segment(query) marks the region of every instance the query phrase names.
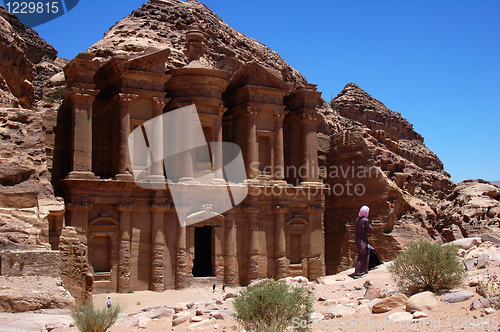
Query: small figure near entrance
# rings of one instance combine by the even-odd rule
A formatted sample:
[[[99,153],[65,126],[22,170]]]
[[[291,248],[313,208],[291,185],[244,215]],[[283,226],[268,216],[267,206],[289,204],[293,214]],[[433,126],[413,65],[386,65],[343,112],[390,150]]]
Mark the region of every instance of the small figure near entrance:
[[[216,286],[215,282],[213,282],[212,289],[213,287],[213,292],[215,292]]]
[[[224,282],[222,286],[222,291],[225,292],[225,289],[226,285]]]
[[[355,241],[358,254],[355,270],[351,277],[356,278],[361,278],[365,276],[369,269],[377,266],[383,263],[380,257],[374,248],[368,244],[368,236],[373,233],[373,227],[368,219],[369,211],[369,206],[364,206],[360,209],[356,223],[356,230]]]
[[[106,303],[107,303],[107,308],[110,309],[111,309],[112,301],[109,296]]]

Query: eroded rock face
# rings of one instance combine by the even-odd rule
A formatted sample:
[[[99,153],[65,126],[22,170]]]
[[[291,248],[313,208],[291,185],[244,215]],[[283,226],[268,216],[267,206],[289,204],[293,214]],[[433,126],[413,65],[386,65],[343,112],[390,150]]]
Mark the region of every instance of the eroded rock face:
[[[113,55],[121,55],[125,57],[135,56],[167,48],[171,49],[170,61],[166,64],[168,69],[178,68],[182,67],[188,63],[188,59],[183,52],[186,43],[185,34],[190,27],[196,26],[206,34],[207,50],[206,55],[200,60],[205,64],[212,67],[233,73],[243,64],[254,61],[270,69],[276,70],[283,80],[295,86],[304,85],[308,82],[301,74],[285,62],[278,54],[259,42],[235,30],[222,21],[217,15],[200,2],[195,1],[158,0],[148,2],[117,23],[105,34],[104,38],[89,48],[87,52],[96,53],[96,59],[102,58],[107,59]]]
[[[324,125],[319,129],[320,161],[324,170],[322,175],[330,190],[326,196],[325,237],[327,274],[332,274],[353,266],[357,253],[354,243],[356,217],[360,207],[367,204],[370,208],[370,216],[375,232],[369,241],[379,252],[384,260],[389,260],[410,241],[422,237],[428,237],[440,242],[444,240],[434,228],[437,219],[434,209],[441,199],[451,191],[454,185],[443,168],[442,162],[423,144],[423,138],[413,130],[412,125],[398,113],[392,111],[351,82],[334,100],[334,110],[325,103],[320,112],[324,118]]]
[[[61,260],[61,278],[63,285],[76,300],[80,305],[92,299],[93,279],[93,275],[88,262],[88,250],[85,236],[78,235],[73,227],[65,227],[62,232],[60,239],[59,247]]]
[[[48,215],[52,210],[64,210],[63,203],[53,196],[53,190],[47,176],[46,157],[41,115],[32,111],[15,109],[0,109],[0,157],[2,161],[0,165],[0,251],[6,249],[25,249],[48,248],[48,238],[49,234]]]
[[[0,290],[0,312],[13,312],[11,313],[30,311],[41,309],[69,308],[75,305],[75,299],[60,285],[60,280],[48,277],[10,277],[0,276],[0,283],[2,287]]]
[[[500,187],[478,180],[470,180],[459,183],[454,189],[437,207],[437,215],[440,221],[436,226],[437,230],[443,233],[448,241],[453,240],[450,235],[452,227],[457,227],[464,237],[469,237],[480,236],[485,233],[490,233],[500,237]]]
[[[37,32],[21,23],[15,15],[9,13],[2,7],[0,7],[0,107],[20,107],[30,109],[34,106],[36,101],[42,99],[44,95],[43,89],[48,79],[55,74],[62,71],[62,69],[69,60],[57,58],[57,50],[38,35]]]

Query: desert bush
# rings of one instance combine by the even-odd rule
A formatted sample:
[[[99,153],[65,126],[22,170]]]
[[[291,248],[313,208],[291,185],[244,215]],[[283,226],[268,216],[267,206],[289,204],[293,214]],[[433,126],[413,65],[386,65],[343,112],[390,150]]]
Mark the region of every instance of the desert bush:
[[[411,293],[423,291],[429,291],[436,292],[441,290],[448,289],[460,284],[465,275],[465,271],[463,265],[457,257],[458,248],[452,245],[446,246],[428,242],[421,239],[408,244],[406,250],[399,253],[388,268],[393,278],[398,284],[400,288]]]
[[[58,87],[54,89],[54,91],[45,97],[44,100],[48,102],[55,102],[60,101],[64,99],[64,87]]]
[[[295,286],[289,285],[283,280],[276,281],[272,279],[266,279],[265,281],[251,288],[247,288],[243,290],[235,296],[233,304],[236,313],[234,316],[237,322],[242,325],[246,331],[263,332],[280,332],[292,326],[297,331],[309,331],[308,327],[297,326],[297,322],[307,322],[310,316],[313,312],[313,295],[303,286]]]
[[[78,329],[82,332],[106,332],[116,321],[121,310],[121,307],[118,305],[114,305],[110,308],[104,307],[100,308],[96,308],[92,303],[78,306],[73,310],[71,315]]]

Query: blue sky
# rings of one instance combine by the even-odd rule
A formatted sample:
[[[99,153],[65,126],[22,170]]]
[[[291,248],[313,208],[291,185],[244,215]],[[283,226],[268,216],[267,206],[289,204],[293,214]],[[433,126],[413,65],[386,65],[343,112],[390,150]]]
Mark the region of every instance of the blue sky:
[[[286,0],[251,1],[203,0],[205,4],[228,24],[237,30],[263,43],[278,53],[311,82],[317,84],[326,100],[340,92],[347,83],[354,82],[389,108],[400,113],[414,125],[415,130],[424,136],[426,145],[438,155],[455,182],[471,178],[481,178],[487,180],[500,180],[499,126],[500,118],[500,1],[424,0],[419,1],[357,0],[324,0],[308,1]],[[146,1],[140,0],[80,0],[79,4],[64,16],[34,28],[39,34],[59,51],[59,56],[71,59],[100,39],[112,25]]]

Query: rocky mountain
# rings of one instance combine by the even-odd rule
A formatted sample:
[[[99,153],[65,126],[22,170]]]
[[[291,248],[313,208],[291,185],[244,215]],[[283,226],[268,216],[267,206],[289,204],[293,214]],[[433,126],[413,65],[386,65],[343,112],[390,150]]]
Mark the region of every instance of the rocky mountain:
[[[166,65],[167,69],[184,67],[189,61],[183,52],[186,41],[185,34],[189,27],[196,26],[206,34],[207,51],[204,58],[205,64],[213,67],[233,73],[244,63],[255,61],[268,68],[276,70],[284,81],[294,86],[306,84],[306,78],[289,65],[275,52],[261,43],[235,30],[225,23],[205,5],[195,0],[184,1],[176,0],[153,0],[146,3],[126,17],[118,22],[105,33],[103,38],[89,48],[87,52],[95,53],[97,58],[108,59],[111,55],[128,57],[167,48],[171,49],[170,61]]]
[[[466,236],[479,235],[487,230],[498,235],[500,218],[498,187],[479,181],[469,181],[458,184],[453,183],[438,157],[425,146],[423,137],[414,130],[412,125],[398,113],[390,110],[355,84],[349,82],[329,106],[325,101],[318,111],[322,118],[318,130],[318,136],[322,179],[329,189],[326,194],[325,231],[327,273],[332,274],[353,266],[357,253],[354,244],[354,221],[361,205],[370,205],[375,234],[369,239],[385,260],[389,260],[411,240],[423,236],[438,242],[449,241]],[[59,71],[66,61],[55,58],[55,51],[28,28],[18,24],[13,16],[0,7],[0,103],[5,107],[32,107],[36,101],[40,112],[16,109],[0,109],[2,122],[0,126],[2,167],[0,171],[1,226],[24,235],[23,229],[42,230],[34,237],[30,234],[16,237],[9,233],[0,240],[4,246],[22,242],[34,246],[47,238],[46,219],[20,218],[18,212],[22,209],[38,209],[45,197],[50,201],[45,205],[56,204],[49,185],[55,121],[58,104],[43,100],[43,94],[53,93],[55,87],[64,85],[64,76],[60,73],[54,76],[46,84],[47,78]],[[151,0],[114,25],[100,40],[86,51],[96,55],[95,60],[104,61],[112,56],[133,57],[166,48],[172,50],[165,69],[180,68],[189,62],[183,51],[185,44],[185,32],[195,25],[206,33],[207,52],[201,60],[206,65],[234,73],[242,64],[254,61],[276,72],[283,81],[293,87],[307,84],[307,79],[284,61],[278,54],[262,44],[231,28],[203,4],[194,0]],[[8,207],[21,201],[34,202],[30,207]]]

